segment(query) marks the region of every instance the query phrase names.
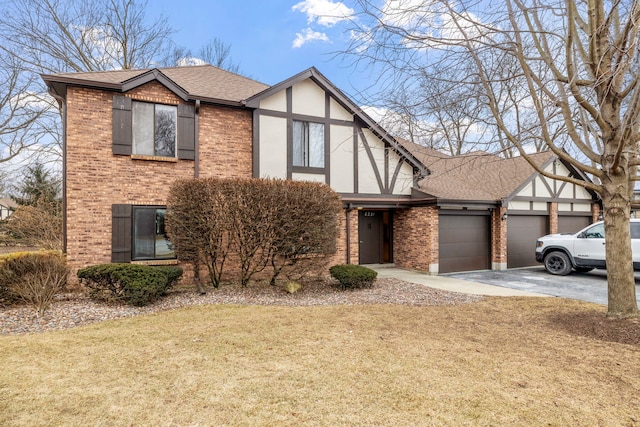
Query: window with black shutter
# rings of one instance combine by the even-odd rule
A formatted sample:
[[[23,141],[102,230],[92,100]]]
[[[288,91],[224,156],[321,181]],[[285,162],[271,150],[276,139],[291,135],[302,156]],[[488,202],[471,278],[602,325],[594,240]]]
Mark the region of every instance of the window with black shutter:
[[[167,105],[136,101],[124,96],[116,95],[113,99],[113,153],[119,155],[132,155],[191,160],[195,159],[195,107],[191,105]]]

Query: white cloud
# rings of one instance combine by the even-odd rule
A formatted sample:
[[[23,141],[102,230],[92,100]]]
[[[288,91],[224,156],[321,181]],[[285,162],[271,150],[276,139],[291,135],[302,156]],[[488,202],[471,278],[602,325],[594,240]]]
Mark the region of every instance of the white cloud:
[[[184,57],[177,60],[177,66],[181,67],[188,66],[194,66],[205,65],[208,63],[207,62],[199,58],[191,57]]]
[[[330,27],[342,21],[347,20],[354,14],[354,10],[350,8],[340,1],[336,2],[329,0],[305,0],[295,4],[292,8],[293,11],[299,11],[306,14],[308,24],[316,22],[320,25],[327,27]]]
[[[461,9],[459,5],[454,2],[445,6],[440,2],[432,0],[386,0],[380,9],[379,17],[382,24],[397,28],[405,33],[403,44],[407,47],[418,50],[428,48],[438,48],[465,43],[469,41],[474,42],[480,41],[486,37],[490,37],[492,30],[491,26],[484,22],[477,16],[467,11]]]
[[[329,41],[328,37],[325,33],[314,31],[310,28],[306,28],[302,33],[296,33],[296,37],[292,44],[292,48],[299,48],[304,44],[309,41],[317,40],[324,41]]]

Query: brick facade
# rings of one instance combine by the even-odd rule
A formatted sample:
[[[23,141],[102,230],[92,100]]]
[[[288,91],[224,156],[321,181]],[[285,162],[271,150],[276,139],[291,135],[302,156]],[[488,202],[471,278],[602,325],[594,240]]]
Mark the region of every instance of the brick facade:
[[[437,274],[438,254],[438,209],[434,206],[426,206],[407,209],[395,210],[393,229],[394,261],[397,267],[413,269]]]
[[[505,270],[507,267],[507,222],[506,218],[502,219],[507,212],[507,207],[500,207],[492,210],[491,215],[491,268],[494,270]]]
[[[67,223],[67,255],[71,268],[75,269],[92,264],[111,262],[111,204],[165,205],[169,187],[174,180],[195,177],[195,162],[191,160],[163,161],[147,160],[134,160],[130,156],[112,155],[112,105],[114,93],[84,88],[69,87],[67,94],[66,161]],[[251,151],[252,131],[251,113],[243,110],[205,105],[200,109],[199,126],[200,176],[235,177],[251,177],[252,163]],[[184,102],[158,82],[151,82],[124,94],[134,99],[174,105]]]
[[[549,214],[549,233],[552,234],[558,233],[559,222],[558,221],[558,202],[549,202],[548,206]]]

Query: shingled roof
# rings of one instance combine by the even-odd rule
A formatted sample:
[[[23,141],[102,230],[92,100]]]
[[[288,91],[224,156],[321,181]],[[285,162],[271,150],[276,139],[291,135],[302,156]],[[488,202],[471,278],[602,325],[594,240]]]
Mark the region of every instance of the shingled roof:
[[[485,201],[490,202],[503,200],[514,192],[530,178],[537,173],[524,157],[504,158],[484,152],[478,151],[459,156],[449,156],[435,150],[406,141],[401,143],[429,168],[431,174],[418,182],[418,188],[423,192],[441,199],[467,201]],[[554,158],[554,154],[549,151],[529,155],[531,159],[537,164],[541,166]]]
[[[57,86],[75,85],[119,91],[126,91],[139,84],[143,84],[152,79],[164,78],[189,99],[240,105],[242,101],[268,88],[268,85],[253,80],[210,65],[201,66],[194,66],[129,70],[121,70],[75,73],[64,73],[45,75],[41,77],[51,86]]]

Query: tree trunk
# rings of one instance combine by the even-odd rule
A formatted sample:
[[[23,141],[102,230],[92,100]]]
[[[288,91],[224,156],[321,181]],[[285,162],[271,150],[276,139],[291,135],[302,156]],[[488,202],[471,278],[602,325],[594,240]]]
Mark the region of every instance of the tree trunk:
[[[609,173],[604,179],[603,185],[604,189],[603,199],[608,289],[608,317],[632,317],[638,315],[638,308],[637,304],[630,232],[630,207],[631,185],[625,173]]]

